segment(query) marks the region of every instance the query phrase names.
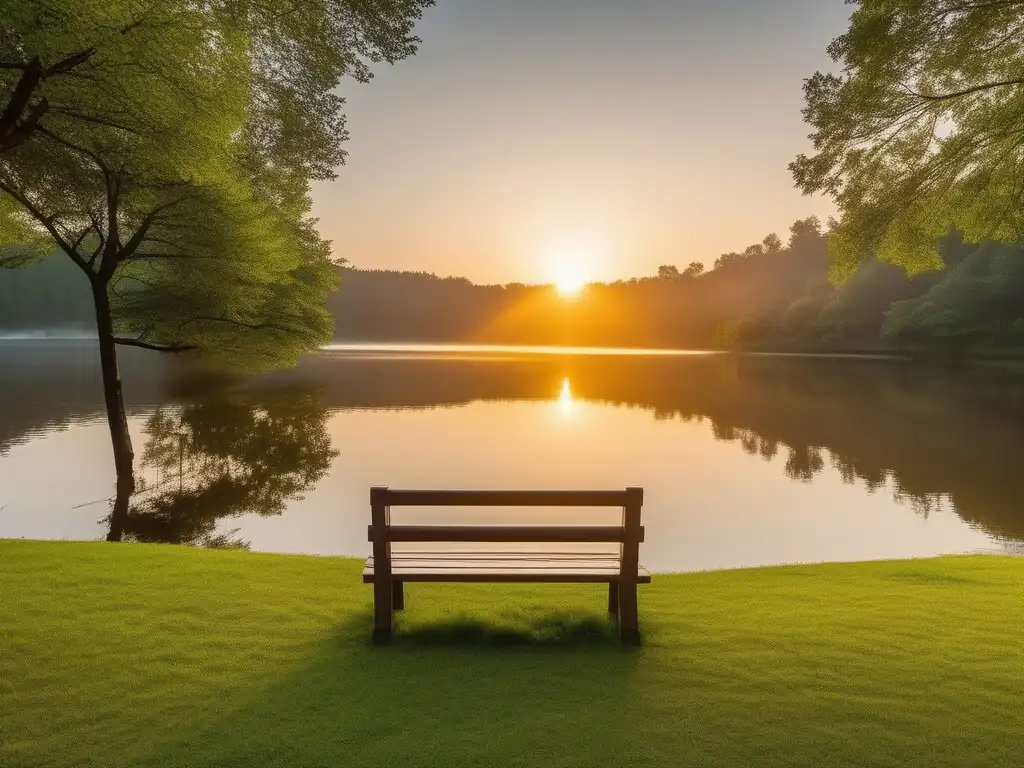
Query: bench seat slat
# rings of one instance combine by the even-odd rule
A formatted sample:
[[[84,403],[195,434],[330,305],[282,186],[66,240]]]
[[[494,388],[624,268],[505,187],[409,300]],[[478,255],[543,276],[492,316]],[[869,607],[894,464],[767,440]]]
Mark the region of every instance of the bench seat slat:
[[[552,560],[491,560],[480,558],[452,558],[450,559],[422,559],[393,561],[393,571],[439,568],[502,569],[522,568],[543,569],[593,569],[619,571],[620,565],[615,561],[596,561],[592,560],[576,561],[566,559]],[[367,567],[372,567],[373,563],[368,561]]]
[[[588,559],[597,560],[614,560],[618,563],[619,557],[618,552],[558,551],[523,551],[502,549],[498,550],[431,550],[392,551],[392,558],[437,559],[448,559],[454,557],[477,558],[499,560],[511,559],[516,560],[526,559],[543,560],[570,558],[576,560]]]
[[[475,581],[605,583],[618,581],[620,577],[620,565],[618,557],[613,554],[596,556],[592,553],[561,553],[554,557],[549,553],[469,553],[463,552],[433,553],[395,553],[392,557],[392,578],[397,581],[439,581],[468,582]],[[364,583],[373,583],[374,572],[372,556],[367,561],[363,574]],[[638,583],[650,583],[650,574],[641,566],[638,573]]]

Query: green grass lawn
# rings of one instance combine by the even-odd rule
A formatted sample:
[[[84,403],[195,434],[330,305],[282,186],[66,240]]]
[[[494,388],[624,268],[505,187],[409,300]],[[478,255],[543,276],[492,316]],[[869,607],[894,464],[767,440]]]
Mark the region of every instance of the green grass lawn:
[[[604,588],[583,586],[407,585],[407,606],[392,645],[371,645],[371,588],[360,583],[361,563],[345,559],[274,556],[154,546],[0,541],[0,766],[218,766],[403,766],[973,766],[1020,766],[1024,756],[1024,559],[977,556],[920,561],[829,565],[663,576],[641,591],[641,648],[621,649],[606,624]]]

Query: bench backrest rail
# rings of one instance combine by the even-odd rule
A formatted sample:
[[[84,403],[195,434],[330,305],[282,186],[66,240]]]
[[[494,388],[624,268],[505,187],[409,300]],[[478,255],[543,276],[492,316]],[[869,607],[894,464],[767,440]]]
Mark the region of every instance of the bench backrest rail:
[[[536,526],[514,525],[506,526],[492,525],[388,525],[384,534],[388,542],[485,542],[620,543],[626,541],[627,534],[624,526],[542,525]],[[368,541],[374,541],[375,529],[372,524],[368,529]],[[637,533],[639,543],[644,541],[645,530],[641,525]]]
[[[642,503],[642,489],[584,491],[570,490],[405,490],[376,487],[371,489],[371,504],[376,500],[386,506],[512,506],[535,507],[625,507],[638,492]]]

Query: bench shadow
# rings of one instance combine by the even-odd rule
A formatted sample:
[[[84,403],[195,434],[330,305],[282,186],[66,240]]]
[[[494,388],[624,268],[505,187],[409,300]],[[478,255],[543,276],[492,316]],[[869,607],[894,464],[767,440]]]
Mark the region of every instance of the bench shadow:
[[[390,637],[371,639],[372,644],[414,648],[491,649],[551,649],[612,648],[621,646],[616,625],[611,618],[571,613],[546,613],[519,620],[516,626],[500,625],[491,620],[462,616],[407,627],[398,619],[395,631]],[[372,626],[372,614],[368,613],[364,620],[367,627]]]
[[[636,702],[640,653],[623,651],[612,622],[596,614],[532,613],[514,627],[494,626],[478,619],[457,617],[403,628],[401,618],[391,641],[382,645],[371,639],[372,610],[353,611],[328,634],[313,642],[304,656],[286,669],[261,669],[262,680],[254,673],[250,687],[221,702],[220,718],[195,731],[167,739],[148,758],[145,765],[198,767],[232,765],[314,766],[326,765],[423,766],[528,765],[533,755],[563,749],[573,757],[560,765],[633,765],[646,748],[637,741],[631,721]]]

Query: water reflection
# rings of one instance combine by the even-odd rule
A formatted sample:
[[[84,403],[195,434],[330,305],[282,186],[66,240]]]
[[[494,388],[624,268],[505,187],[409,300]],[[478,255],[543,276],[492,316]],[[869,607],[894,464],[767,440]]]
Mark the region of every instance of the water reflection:
[[[574,405],[570,379],[566,377],[563,378],[560,392],[557,401],[560,413],[564,416],[568,417],[573,413]]]
[[[185,382],[186,391],[177,403],[160,407],[145,421],[145,445],[140,464],[138,490],[131,499],[127,520],[120,526],[110,519],[111,529],[120,528],[124,540],[184,544],[212,547],[248,547],[237,531],[217,531],[221,521],[247,514],[265,516],[279,515],[326,474],[335,455],[326,427],[328,414],[315,392],[307,387],[295,385],[255,391],[227,381],[205,378]]]
[[[73,425],[104,419],[101,378],[97,363],[98,351],[96,343],[82,340],[22,341],[0,341],[0,459],[14,447],[38,437],[62,431]],[[128,414],[134,414],[165,401],[167,378],[172,373],[174,360],[163,356],[154,357],[140,350],[126,349],[121,355],[120,365],[123,378],[130,383],[125,392]]]
[[[150,357],[127,358],[124,373],[145,485],[132,501],[124,538],[222,546],[252,540],[255,548],[359,554],[365,547],[365,490],[369,484],[503,487],[643,484],[648,488],[649,565],[662,569],[953,551],[998,541],[1013,549],[1023,542],[1024,375],[1017,368],[986,366],[946,369],[875,360],[713,356],[667,357],[446,352],[410,354],[391,348],[384,354],[331,352],[304,360],[297,370],[234,382],[187,379]],[[88,426],[102,416],[100,392],[88,348],[0,347],[0,535],[93,537],[74,521],[97,517],[92,509],[61,511],[109,494],[114,478],[102,467],[74,474],[85,450],[106,457],[103,429]],[[44,481],[59,466],[71,498]],[[278,528],[267,527],[284,512]]]
[[[1024,479],[1019,468],[1024,449],[1024,371],[1018,366],[983,365],[948,368],[873,359],[814,359],[762,356],[702,356],[683,358],[524,356],[518,359],[435,360],[411,357],[346,362],[343,356],[326,355],[308,360],[300,369],[303,378],[323,384],[328,407],[355,409],[401,406],[429,408],[487,401],[545,401],[558,390],[558,407],[564,414],[583,401],[646,409],[659,421],[709,422],[716,441],[737,444],[745,453],[770,461],[784,455],[783,471],[792,480],[808,484],[831,468],[846,482],[861,484],[868,493],[890,486],[895,499],[924,516],[941,504],[950,504],[964,520],[1000,537],[1024,539]]]

